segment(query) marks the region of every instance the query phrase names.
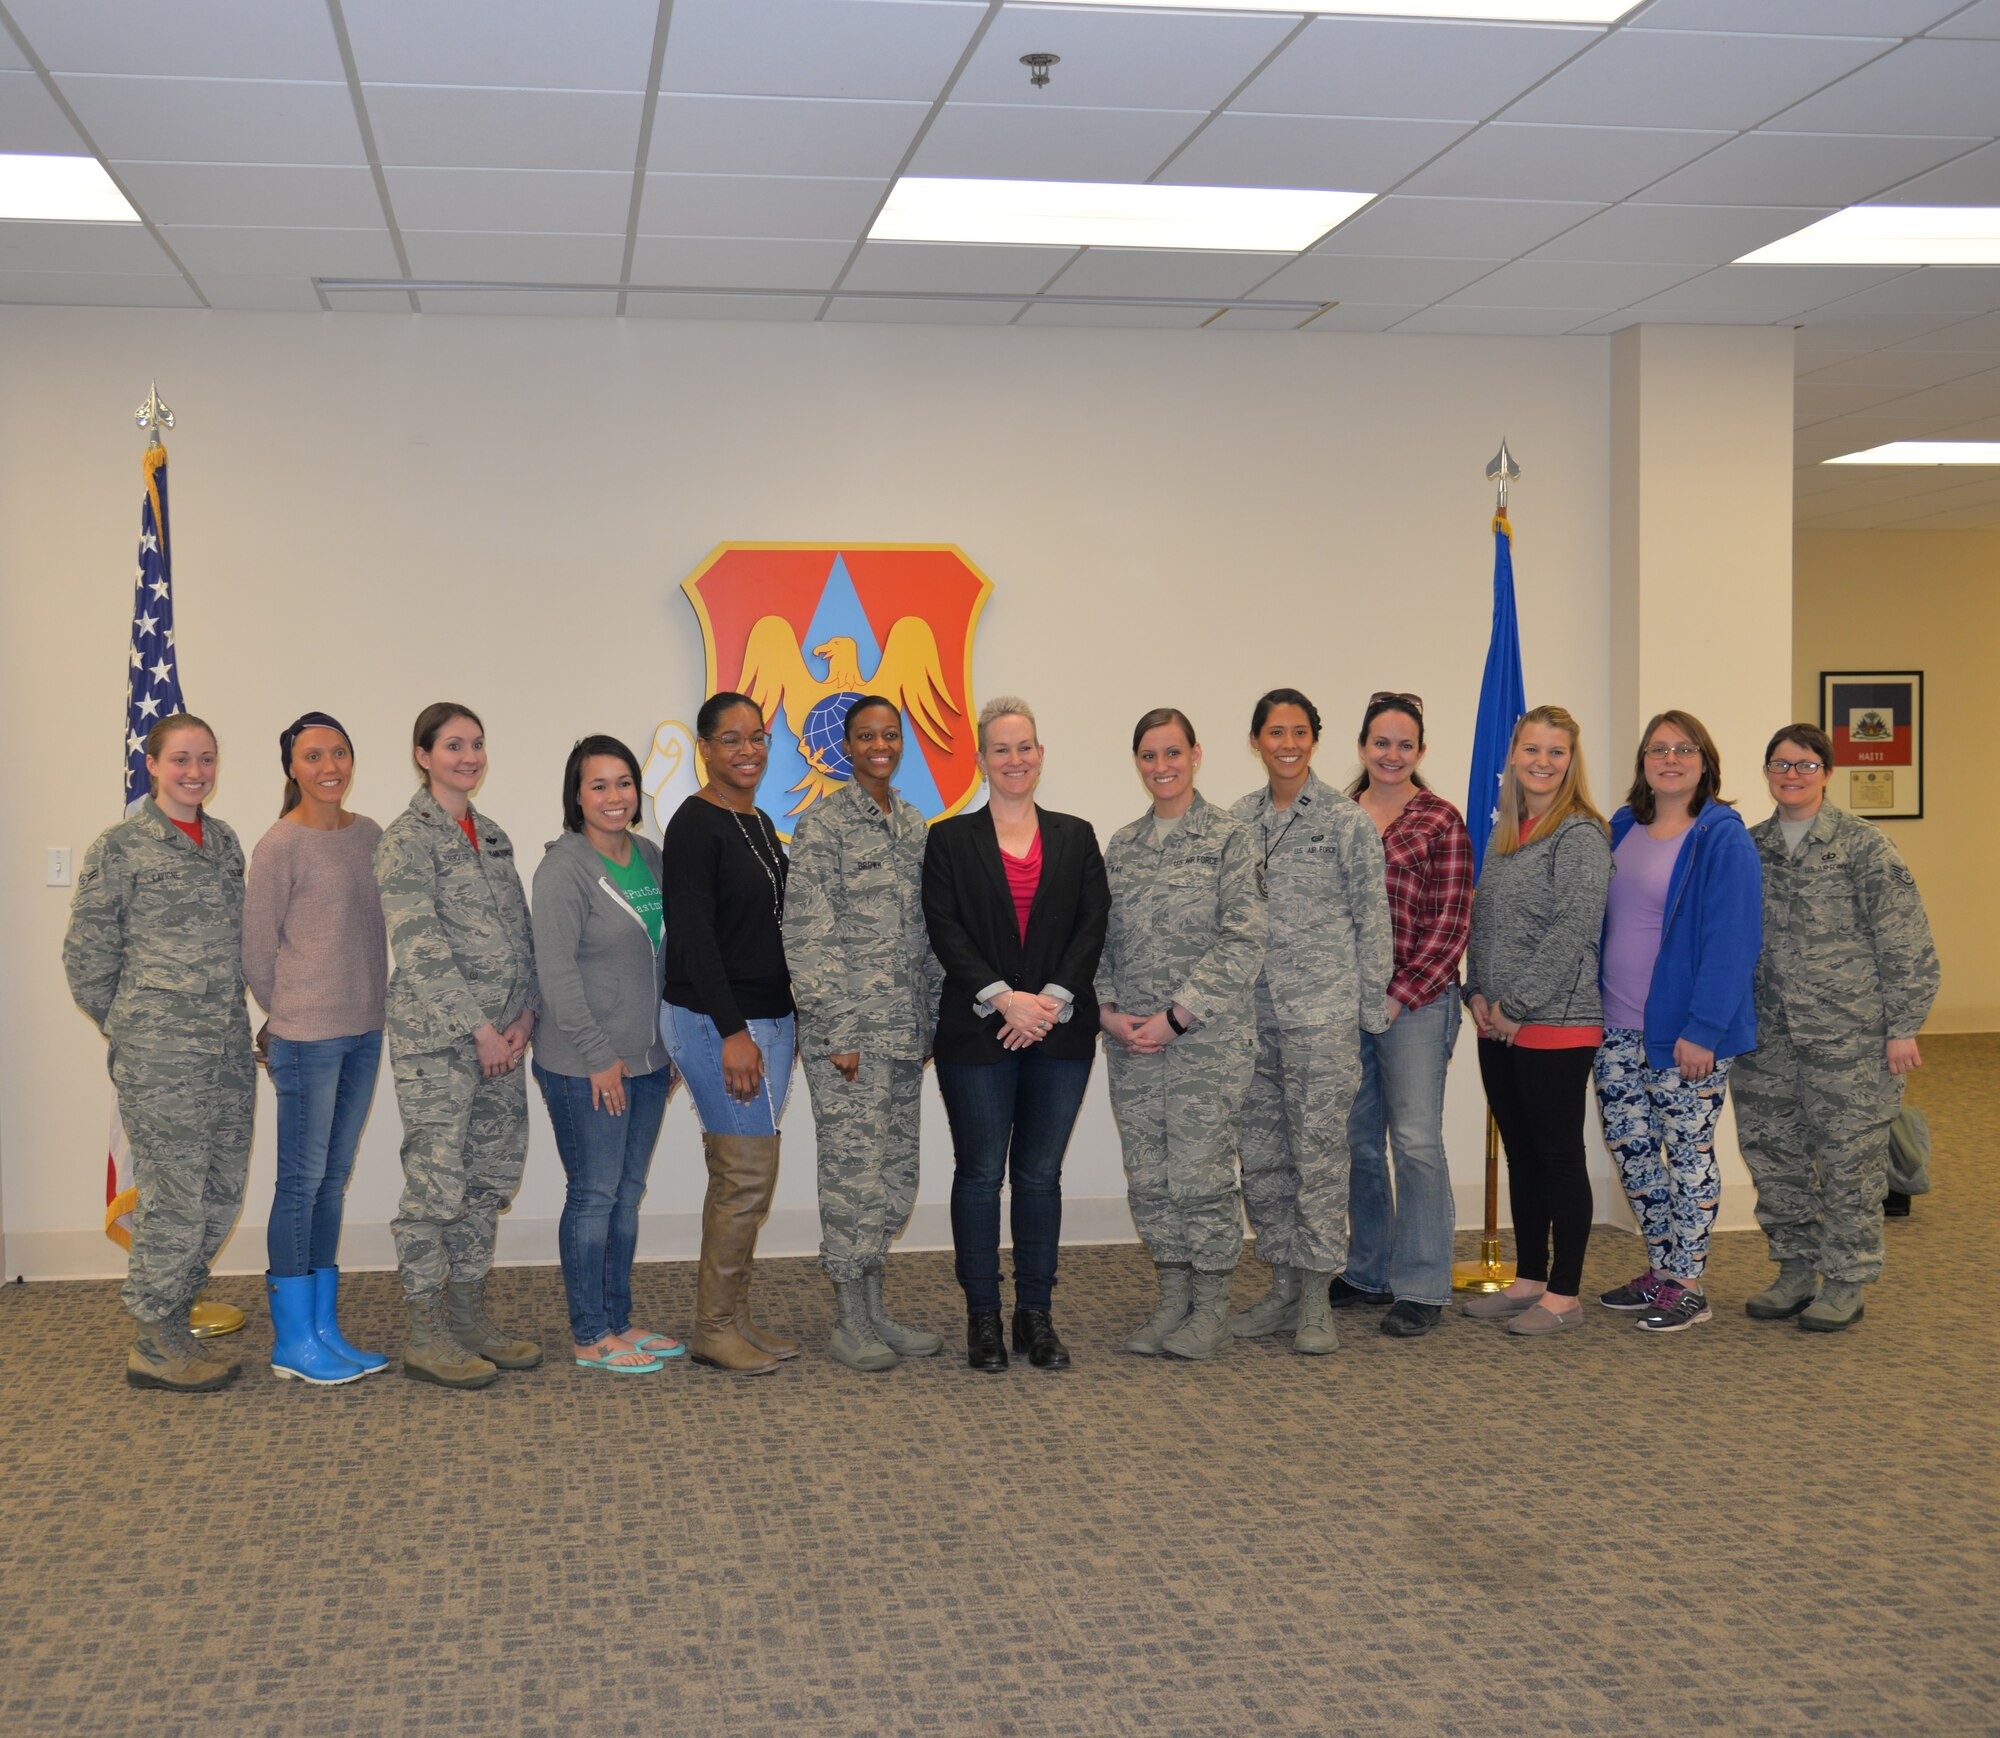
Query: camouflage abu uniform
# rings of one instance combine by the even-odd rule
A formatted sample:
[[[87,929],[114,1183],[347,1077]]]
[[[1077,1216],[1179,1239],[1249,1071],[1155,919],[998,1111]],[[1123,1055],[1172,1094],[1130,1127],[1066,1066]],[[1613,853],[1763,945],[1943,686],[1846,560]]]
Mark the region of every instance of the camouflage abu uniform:
[[[489,1081],[482,1075],[473,1035],[486,1022],[503,1031],[525,1010],[539,1010],[529,912],[510,841],[494,823],[472,810],[479,850],[426,789],[419,789],[376,847],[374,864],[394,966],[387,990],[386,1029],[403,1132],[402,1160],[407,1182],[392,1225],[404,1290],[413,1299],[436,1295],[447,1283],[481,1281],[491,1267],[498,1216],[518,1188],[525,1162],[528,1128],[525,1065]]]
[[[1887,1040],[1916,1036],[1938,991],[1940,968],[1915,880],[1884,832],[1827,802],[1790,855],[1776,816],[1751,829],[1763,870],[1763,946],[1754,981],[1758,1048],[1737,1058],[1731,1084],[1743,1154],[1758,1191],[1757,1213],[1775,1260],[1807,1259],[1827,1280],[1866,1284],[1879,1276],[1883,1261],[1882,1223],[1890,1124],[1901,1104],[1903,1085],[1885,1063]]]
[[[1267,787],[1238,800],[1230,812],[1252,830],[1263,856],[1272,937],[1255,987],[1256,1059],[1241,1128],[1242,1191],[1261,1261],[1323,1274],[1339,1272],[1346,1264],[1349,1167],[1347,1120],[1361,1082],[1360,1030],[1383,1031],[1394,953],[1383,846],[1366,812],[1311,773],[1289,809],[1276,808]]]
[[[137,1198],[123,1304],[142,1323],[184,1318],[238,1214],[245,1189],[254,1114],[255,1072],[241,961],[245,859],[234,831],[211,814],[202,816],[203,844],[196,846],[149,797],[140,811],[108,830],[90,846],[78,877],[63,952],[71,994],[110,1041],[109,1065],[131,1150]]]
[[[920,1090],[943,976],[929,942],[921,901],[921,876],[928,831],[922,812],[892,792],[892,812],[885,814],[859,784],[850,782],[803,814],[793,835],[782,932],[798,1018],[798,1041],[816,1119],[822,1267],[835,1282],[853,1281],[880,1264],[911,1215],[918,1185]],[[859,1077],[851,1084],[833,1067],[831,1054],[860,1053]]]
[[[1233,1271],[1241,1253],[1241,1212],[1235,1165],[1239,1116],[1254,1071],[1255,1033],[1252,988],[1264,958],[1268,924],[1259,842],[1248,827],[1198,794],[1164,843],[1156,843],[1152,811],[1116,832],[1104,856],[1113,903],[1096,985],[1100,1004],[1145,1017],[1179,1003],[1196,1021],[1157,1055],[1131,1055],[1107,1041],[1109,1090],[1119,1129],[1134,1225],[1156,1264],[1186,1264],[1209,1274]]]

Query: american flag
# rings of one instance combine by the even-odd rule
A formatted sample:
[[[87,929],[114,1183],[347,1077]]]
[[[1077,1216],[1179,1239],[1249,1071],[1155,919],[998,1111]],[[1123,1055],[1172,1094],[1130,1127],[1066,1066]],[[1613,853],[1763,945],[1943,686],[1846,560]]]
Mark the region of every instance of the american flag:
[[[185,710],[175,647],[168,512],[167,457],[164,445],[153,445],[145,453],[143,463],[144,486],[127,683],[124,799],[128,807],[149,793],[144,745],[147,732],[161,719]]]

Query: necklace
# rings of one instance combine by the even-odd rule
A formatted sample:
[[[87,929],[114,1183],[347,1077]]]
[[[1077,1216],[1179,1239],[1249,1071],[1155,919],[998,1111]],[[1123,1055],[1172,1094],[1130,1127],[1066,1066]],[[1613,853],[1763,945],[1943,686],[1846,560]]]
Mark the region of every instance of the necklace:
[[[774,917],[782,918],[782,884],[779,867],[781,854],[772,824],[760,809],[755,811],[761,826],[754,832],[746,825],[740,812],[730,807],[738,829],[756,861],[765,874],[772,891]],[[770,829],[770,857],[768,861],[758,841],[766,829]]]

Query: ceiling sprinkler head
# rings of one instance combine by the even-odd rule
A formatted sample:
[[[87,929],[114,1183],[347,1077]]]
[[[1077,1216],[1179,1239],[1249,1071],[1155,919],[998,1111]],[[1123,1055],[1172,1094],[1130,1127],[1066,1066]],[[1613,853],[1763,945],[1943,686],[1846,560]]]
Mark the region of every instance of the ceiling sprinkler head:
[[[1031,85],[1038,89],[1047,86],[1050,82],[1049,69],[1059,63],[1060,56],[1052,53],[1035,52],[1020,56],[1020,63],[1031,69]]]

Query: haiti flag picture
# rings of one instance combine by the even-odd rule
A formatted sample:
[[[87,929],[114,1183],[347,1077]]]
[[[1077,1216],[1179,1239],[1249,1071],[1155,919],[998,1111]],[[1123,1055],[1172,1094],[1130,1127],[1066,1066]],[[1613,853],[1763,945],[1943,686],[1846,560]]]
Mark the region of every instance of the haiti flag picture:
[[[1864,680],[1844,681],[1835,678],[1829,715],[1836,765],[1841,768],[1908,767],[1915,763],[1916,725],[1913,690],[1907,679],[1879,682]]]

